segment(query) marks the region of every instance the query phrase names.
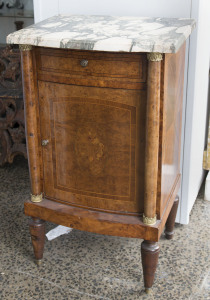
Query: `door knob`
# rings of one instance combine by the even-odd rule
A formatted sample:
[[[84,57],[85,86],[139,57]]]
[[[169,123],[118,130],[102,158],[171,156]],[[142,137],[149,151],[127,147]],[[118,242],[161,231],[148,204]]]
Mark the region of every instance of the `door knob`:
[[[80,61],[80,65],[83,67],[86,67],[88,64],[88,60],[84,59]]]
[[[49,140],[42,140],[41,144],[43,145],[41,146],[45,146],[49,144]]]

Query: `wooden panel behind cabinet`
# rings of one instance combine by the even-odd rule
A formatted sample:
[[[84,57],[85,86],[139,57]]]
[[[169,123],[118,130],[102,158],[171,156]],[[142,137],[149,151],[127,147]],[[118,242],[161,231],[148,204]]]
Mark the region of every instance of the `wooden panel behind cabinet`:
[[[165,54],[165,58],[163,75],[164,83],[162,98],[163,103],[162,107],[163,111],[162,114],[163,118],[162,123],[163,128],[162,135],[162,157],[161,180],[161,201],[157,201],[157,210],[158,216],[161,216],[168,200],[180,178],[180,157],[181,135],[182,111],[183,89],[184,72],[185,52],[185,46],[184,44],[177,54]]]
[[[87,87],[52,83],[39,81],[39,93],[42,139],[48,139],[49,143],[43,150],[44,172],[44,191],[47,198],[64,201],[73,205],[123,213],[138,213],[143,212],[144,176],[145,123],[146,91]]]

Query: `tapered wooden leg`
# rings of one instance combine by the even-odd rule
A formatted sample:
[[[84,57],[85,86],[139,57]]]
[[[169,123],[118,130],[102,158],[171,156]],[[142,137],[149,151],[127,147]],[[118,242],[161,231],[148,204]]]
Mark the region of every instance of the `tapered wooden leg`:
[[[175,220],[177,212],[177,210],[179,202],[179,198],[178,195],[175,199],[175,200],[170,213],[166,222],[165,229],[165,237],[170,240],[171,239],[173,238],[174,230]]]
[[[40,264],[43,257],[44,246],[45,238],[45,221],[35,218],[31,218],[30,222],[29,220],[29,225],[32,242],[33,247],[34,251],[35,258],[38,265]]]
[[[153,283],[156,269],[158,261],[159,251],[159,246],[157,242],[153,242],[145,240],[144,240],[141,245],[142,264],[143,268],[144,281],[145,291],[147,293],[149,293]]]

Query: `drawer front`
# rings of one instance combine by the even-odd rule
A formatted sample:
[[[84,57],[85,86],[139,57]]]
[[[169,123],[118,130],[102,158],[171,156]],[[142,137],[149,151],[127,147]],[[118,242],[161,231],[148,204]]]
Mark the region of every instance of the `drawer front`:
[[[44,192],[47,198],[68,202],[73,205],[123,213],[138,213],[143,211],[144,165],[145,133],[145,121],[146,95],[144,91],[139,91],[86,87],[50,83],[46,82],[39,82],[40,115],[42,124],[41,131],[42,140],[49,140],[48,144],[43,147],[44,179]]]
[[[129,54],[117,53],[102,52],[84,51],[52,49],[38,48],[37,47],[36,52],[38,71],[41,80],[46,80],[46,76],[49,76],[49,81],[54,81],[52,76],[56,76],[56,81],[62,82],[63,77],[67,80],[77,79],[76,83],[79,84],[84,85],[83,79],[91,78],[95,81],[99,81],[99,85],[103,85],[102,80],[109,81],[117,82],[138,84],[146,82],[146,58],[145,54],[139,54],[127,53]],[[92,83],[88,84],[92,86]]]

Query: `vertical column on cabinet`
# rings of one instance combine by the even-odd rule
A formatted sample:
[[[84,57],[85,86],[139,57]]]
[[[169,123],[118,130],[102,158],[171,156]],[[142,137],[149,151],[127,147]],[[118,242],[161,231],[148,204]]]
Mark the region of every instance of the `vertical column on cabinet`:
[[[37,97],[36,78],[33,53],[32,46],[28,45],[20,45],[21,56],[22,66],[22,75],[24,98],[24,102],[25,122],[27,146],[29,168],[30,172],[31,192],[31,201],[36,203],[42,201],[42,191],[41,168],[41,161],[39,137]],[[32,243],[37,264],[39,265],[43,257],[44,246],[45,238],[45,222],[37,218],[33,218],[29,221],[29,225]]]
[[[159,135],[160,101],[161,68],[162,53],[150,53],[147,55],[148,61],[147,95],[146,131],[146,141],[145,164],[145,182],[144,205],[143,223],[149,226],[156,224],[156,208],[157,192],[158,170]],[[145,290],[148,294],[152,286],[158,261],[159,251],[159,246],[157,242],[145,240],[141,244],[142,261]]]
[[[41,177],[40,156],[38,136],[39,129],[38,131],[37,100],[37,95],[33,56],[32,46],[28,45],[20,45],[21,56],[22,66],[22,79],[23,83],[24,103],[25,119],[27,147],[29,168],[30,172],[31,192],[31,202],[42,202],[42,190]]]
[[[148,59],[148,67],[147,90],[147,98],[146,133],[146,142],[145,165],[145,182],[144,203],[144,207],[143,222],[148,225],[154,225],[156,222],[156,208],[157,192],[158,170],[159,139],[160,97],[161,71],[161,66],[162,54],[158,53],[148,53],[147,57]]]

